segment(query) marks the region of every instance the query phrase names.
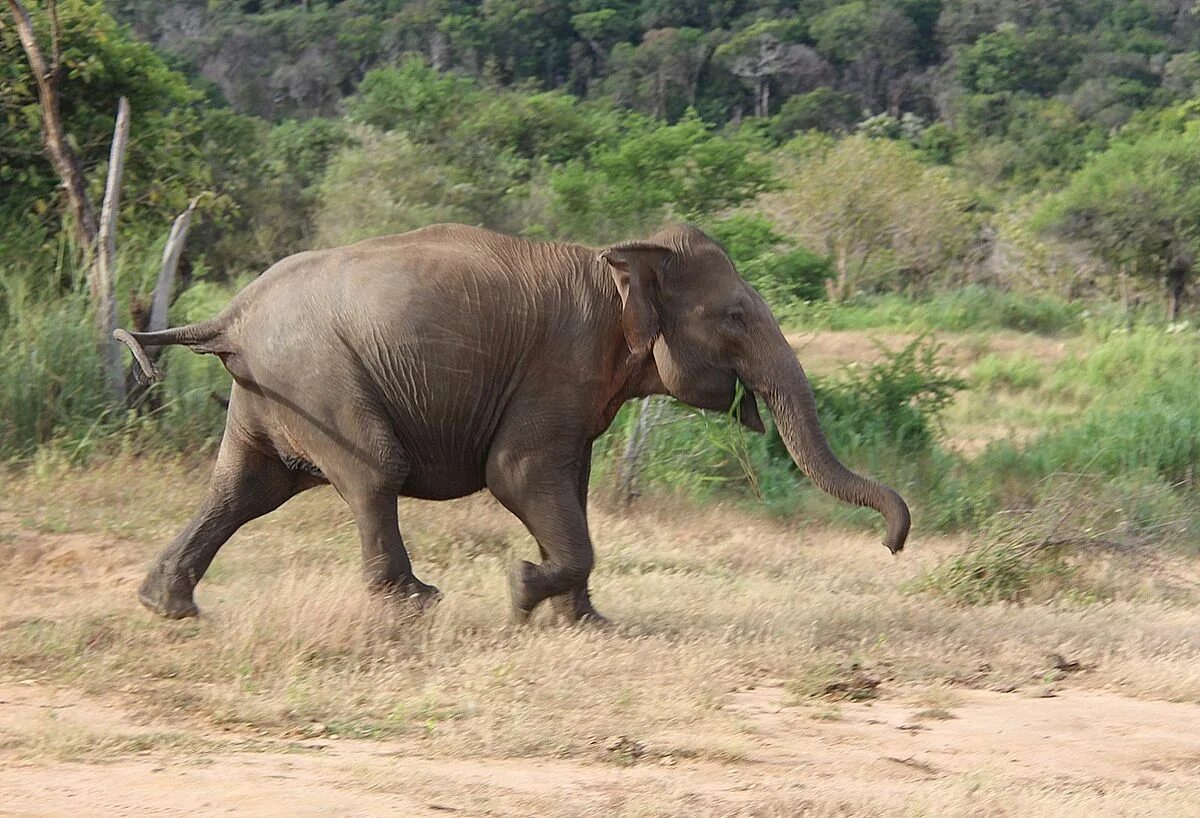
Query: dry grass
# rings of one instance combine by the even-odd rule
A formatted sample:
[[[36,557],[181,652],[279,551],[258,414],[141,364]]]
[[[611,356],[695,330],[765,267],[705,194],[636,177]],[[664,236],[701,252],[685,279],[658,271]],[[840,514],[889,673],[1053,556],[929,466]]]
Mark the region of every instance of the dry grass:
[[[156,620],[137,605],[133,592],[148,562],[192,512],[206,477],[206,464],[122,459],[78,471],[52,465],[9,474],[0,517],[0,681],[39,680],[118,700],[146,719],[187,726],[215,724],[269,736],[403,737],[434,757],[554,757],[620,764],[617,736],[637,744],[645,758],[727,764],[745,758],[755,738],[742,713],[726,706],[730,692],[766,681],[786,686],[815,723],[839,720],[842,706],[825,689],[857,674],[878,681],[878,696],[906,698],[912,712],[954,714],[958,687],[1030,687],[1061,680],[1048,656],[1060,654],[1083,664],[1069,684],[1153,698],[1200,702],[1200,613],[1194,593],[1174,579],[1196,576],[1196,566],[1181,556],[1171,563],[1172,581],[1140,583],[1133,594],[1112,586],[1101,603],[961,606],[911,590],[917,577],[965,542],[916,536],[901,559],[890,558],[871,533],[829,530],[752,516],[743,511],[646,499],[633,514],[599,507],[591,514],[600,562],[593,584],[597,606],[620,624],[613,631],[508,625],[504,568],[536,549],[519,524],[485,496],[443,504],[402,501],[401,519],[419,574],[447,592],[436,613],[419,619],[363,592],[358,575],[356,533],[339,499],[328,489],[309,492],[270,517],[249,525],[226,547],[196,594],[205,616],[185,623]],[[867,814],[950,814],[966,803],[1011,814],[1103,812],[1122,797],[1120,787],[1088,792],[954,777],[922,791],[916,801],[820,792],[724,815]],[[97,737],[60,742],[52,737],[11,739],[27,751],[62,757],[114,749]],[[690,814],[680,811],[615,809],[610,815]]]

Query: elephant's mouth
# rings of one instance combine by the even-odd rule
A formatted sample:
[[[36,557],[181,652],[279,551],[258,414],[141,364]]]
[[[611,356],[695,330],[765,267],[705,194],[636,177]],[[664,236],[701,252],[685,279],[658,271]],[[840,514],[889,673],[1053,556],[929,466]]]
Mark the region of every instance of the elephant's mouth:
[[[735,416],[743,425],[752,430],[759,433],[765,433],[765,426],[759,412],[755,393],[747,386],[741,378],[737,377],[736,382],[733,412]]]

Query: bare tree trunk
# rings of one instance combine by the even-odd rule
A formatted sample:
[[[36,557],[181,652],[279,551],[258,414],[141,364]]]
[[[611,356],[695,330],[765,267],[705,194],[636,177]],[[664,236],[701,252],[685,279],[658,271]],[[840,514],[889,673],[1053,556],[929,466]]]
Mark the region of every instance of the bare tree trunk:
[[[1167,273],[1168,305],[1168,320],[1174,322],[1178,320],[1184,298],[1186,294],[1186,286],[1191,273],[1193,262],[1191,255],[1183,251],[1177,251],[1173,256],[1169,265]]]
[[[48,66],[37,42],[32,22],[26,9],[19,0],[6,0],[15,20],[18,36],[35,79],[42,118],[42,126],[45,149],[66,193],[74,233],[80,254],[88,255],[97,239],[98,229],[94,213],[86,188],[86,182],[79,159],[69,144],[61,116],[58,82],[62,74],[57,12],[53,0],[49,4],[52,32],[52,62]]]
[[[828,299],[839,304],[847,298],[849,287],[849,266],[848,251],[843,243],[838,242],[835,251],[835,279],[826,279],[826,291]]]
[[[97,330],[100,338],[104,375],[109,387],[110,397],[114,405],[124,406],[126,396],[124,372],[121,362],[120,345],[112,336],[117,327],[115,291],[116,256],[115,237],[116,221],[119,210],[120,188],[129,129],[129,103],[123,96],[119,102],[110,155],[107,180],[101,212],[96,256],[90,275],[91,294],[96,313]]]
[[[148,314],[142,313],[139,329],[143,331],[159,331],[167,328],[169,308],[177,276],[178,265],[186,242],[191,220],[200,197],[193,197],[186,209],[173,221],[163,253],[162,263],[153,293]],[[157,408],[157,402],[147,396],[150,384],[143,383],[134,372],[135,361],[130,367],[125,378],[128,405],[152,409]],[[157,361],[165,347],[155,347],[146,352],[151,361]],[[143,405],[145,400],[150,400],[149,405]]]
[[[760,74],[757,79],[758,85],[756,97],[756,117],[767,117],[769,114],[770,92],[770,79],[768,75]]]
[[[178,216],[172,225],[163,254],[162,264],[153,294],[147,331],[158,331],[166,328],[168,321],[168,310],[172,295],[178,266],[187,237],[192,217],[198,202],[198,197],[191,200],[186,210]]]
[[[639,493],[636,488],[636,480],[641,460],[652,430],[662,412],[663,401],[648,397],[637,402],[637,416],[626,442],[619,471],[618,497],[624,505],[631,505]]]

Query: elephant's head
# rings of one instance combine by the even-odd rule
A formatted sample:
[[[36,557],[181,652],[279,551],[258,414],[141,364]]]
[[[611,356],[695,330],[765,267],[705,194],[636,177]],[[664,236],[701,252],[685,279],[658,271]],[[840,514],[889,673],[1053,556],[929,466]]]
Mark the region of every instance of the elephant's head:
[[[757,431],[764,431],[754,396],[761,396],[770,408],[781,436],[795,463],[818,487],[840,500],[877,509],[887,520],[888,530],[884,543],[894,554],[903,548],[910,525],[909,509],[893,489],[848,470],[832,453],[819,426],[813,395],[805,374],[764,299],[738,273],[722,248],[698,229],[682,226],[669,228],[644,241],[624,243],[602,251],[601,258],[608,264],[622,302],[622,329],[633,356],[651,357],[667,393],[697,408],[725,411],[734,405],[739,381],[746,390],[737,409],[741,422]]]

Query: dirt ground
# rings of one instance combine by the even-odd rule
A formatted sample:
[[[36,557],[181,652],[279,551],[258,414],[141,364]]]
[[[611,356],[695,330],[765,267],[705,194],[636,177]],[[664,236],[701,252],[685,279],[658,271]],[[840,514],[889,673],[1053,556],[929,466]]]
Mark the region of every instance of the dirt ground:
[[[872,792],[877,807],[902,812],[925,792],[973,777],[997,782],[1043,781],[1057,788],[1185,793],[1200,788],[1200,708],[1193,705],[1138,700],[1100,692],[1064,691],[1048,698],[970,690],[950,719],[914,724],[906,708],[888,700],[845,705],[837,721],[818,721],[785,703],[783,687],[768,684],[730,694],[728,706],[743,717],[751,735],[744,758],[724,764],[666,757],[622,766],[556,759],[436,758],[405,742],[322,739],[271,740],[242,750],[235,735],[188,730],[185,737],[211,749],[168,751],[143,750],[98,764],[7,759],[0,771],[0,814],[29,816],[226,814],[231,815],[607,815],[637,807],[637,803],[695,810],[695,815],[763,809],[765,815],[819,809],[823,803],[851,803],[864,789]],[[136,721],[118,706],[38,684],[0,686],[0,728],[7,732],[35,729],[52,718],[60,730],[130,729]],[[132,730],[150,733],[154,726],[141,724]]]

